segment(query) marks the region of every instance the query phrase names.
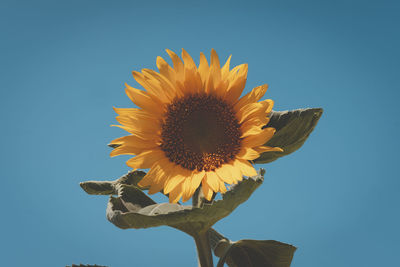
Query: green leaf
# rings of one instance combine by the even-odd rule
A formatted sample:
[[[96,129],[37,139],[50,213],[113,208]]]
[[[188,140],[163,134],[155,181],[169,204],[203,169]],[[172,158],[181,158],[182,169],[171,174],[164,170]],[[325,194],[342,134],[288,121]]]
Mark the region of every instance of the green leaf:
[[[157,204],[153,201],[143,192],[134,186],[128,185],[121,185],[118,191],[118,197],[111,196],[108,205],[106,213],[108,220],[118,227],[123,229],[132,228],[146,228],[166,225],[180,230],[192,235],[199,233],[208,229],[219,220],[229,215],[237,206],[246,201],[255,190],[263,181],[264,170],[261,170],[259,175],[246,179],[235,185],[222,196],[222,200],[217,200],[210,204],[204,204],[201,208],[188,205],[184,205],[168,203]]]
[[[87,193],[93,195],[108,195],[117,194],[118,186],[124,184],[137,186],[138,182],[144,177],[146,173],[142,171],[130,171],[125,175],[118,179],[114,181],[88,181],[80,183],[81,188]],[[147,189],[146,187],[141,189]]]
[[[276,129],[274,136],[264,145],[274,147],[279,147],[283,149],[283,152],[263,152],[258,159],[254,160],[254,163],[269,163],[281,157],[292,153],[301,147],[315,127],[323,112],[323,108],[310,108],[306,109],[301,109],[289,111],[272,111],[270,115],[270,122],[264,127],[272,127]]]
[[[272,240],[266,240],[262,241],[256,240],[239,240],[241,241],[234,242],[226,254],[225,258],[221,258],[221,265],[219,262],[217,267],[223,266],[223,262],[226,262],[231,267],[253,266],[276,267],[289,267],[291,263],[296,248],[291,245]]]
[[[241,240],[234,242],[231,241],[217,232],[213,229],[208,230],[211,245],[216,256],[220,257],[217,267],[222,267],[226,263],[231,267],[253,266],[278,267],[289,267],[291,263],[296,247],[280,242],[272,240]]]

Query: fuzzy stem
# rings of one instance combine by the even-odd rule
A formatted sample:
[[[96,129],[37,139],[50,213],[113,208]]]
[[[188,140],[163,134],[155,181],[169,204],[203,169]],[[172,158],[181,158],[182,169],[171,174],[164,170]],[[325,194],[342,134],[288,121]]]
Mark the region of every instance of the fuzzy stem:
[[[202,189],[201,185],[200,185],[195,192],[192,198],[192,205],[195,207],[201,208],[204,202],[204,197],[201,189]]]
[[[209,236],[208,229],[206,229],[191,235],[195,240],[198,257],[198,263],[199,267],[213,267],[213,262],[211,246],[209,240]],[[206,200],[205,200],[203,192],[201,186],[199,186],[195,192],[192,198],[192,204],[193,206],[198,208],[202,208]]]
[[[204,230],[204,232],[193,235],[193,237],[195,241],[198,255],[198,261],[199,267],[213,267],[213,261],[210,243],[209,240],[208,232]]]

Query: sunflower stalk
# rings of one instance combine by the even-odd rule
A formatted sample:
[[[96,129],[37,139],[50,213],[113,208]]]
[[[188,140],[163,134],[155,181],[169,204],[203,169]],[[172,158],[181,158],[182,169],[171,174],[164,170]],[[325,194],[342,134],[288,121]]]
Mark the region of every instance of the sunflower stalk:
[[[193,237],[194,238],[197,250],[198,256],[198,261],[199,267],[213,267],[213,261],[211,247],[209,240],[209,236],[208,231],[203,231],[191,237]]]
[[[201,189],[201,186],[199,186],[196,190],[192,198],[192,206],[200,208],[202,207],[205,201],[204,195]]]
[[[198,232],[192,235],[195,241],[198,257],[198,261],[199,267],[213,267],[213,261],[212,254],[211,245],[209,241],[209,232],[208,232],[210,228]],[[199,186],[196,190],[192,198],[192,207],[202,208],[207,201],[204,196],[201,186]]]

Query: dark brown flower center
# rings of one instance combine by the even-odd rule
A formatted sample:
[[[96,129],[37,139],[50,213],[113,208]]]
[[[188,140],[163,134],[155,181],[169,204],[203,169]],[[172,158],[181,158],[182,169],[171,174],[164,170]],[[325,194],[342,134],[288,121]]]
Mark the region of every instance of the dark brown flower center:
[[[236,118],[232,107],[223,100],[214,96],[197,94],[174,100],[168,107],[162,127],[161,149],[163,150],[170,161],[182,166],[184,168],[192,170],[204,170],[209,171],[217,168],[235,158],[240,149],[241,143],[241,135],[240,126]]]

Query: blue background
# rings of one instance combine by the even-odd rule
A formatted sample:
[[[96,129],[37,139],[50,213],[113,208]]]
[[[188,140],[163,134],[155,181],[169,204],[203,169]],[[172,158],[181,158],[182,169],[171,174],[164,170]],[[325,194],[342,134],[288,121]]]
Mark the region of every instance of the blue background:
[[[265,97],[275,99],[275,111],[307,107],[323,107],[325,111],[317,127],[303,147],[293,154],[270,164],[258,166],[267,169],[266,180],[248,201],[214,227],[233,240],[248,238],[277,240],[298,246],[292,267],[394,266],[398,261],[400,235],[398,155],[399,111],[400,25],[398,1],[339,1],[128,1],[0,1],[1,132],[1,169],[2,206],[0,226],[0,257],[2,266],[62,266],[81,263],[106,265],[113,267],[136,266],[197,266],[194,244],[190,237],[171,228],[163,227],[145,230],[120,230],[105,219],[107,196],[88,196],[79,186],[79,182],[87,180],[112,180],[127,172],[126,157],[110,158],[107,142],[124,134],[122,130],[108,126],[117,122],[112,107],[131,107],[132,103],[124,93],[124,82],[136,86],[130,71],[155,67],[156,56],[167,58],[165,47],[178,52],[183,47],[198,61],[201,50],[208,55],[211,48],[215,48],[223,61],[233,53],[232,64],[250,63],[246,90],[265,83],[271,85]],[[166,200],[158,195],[156,200]]]

